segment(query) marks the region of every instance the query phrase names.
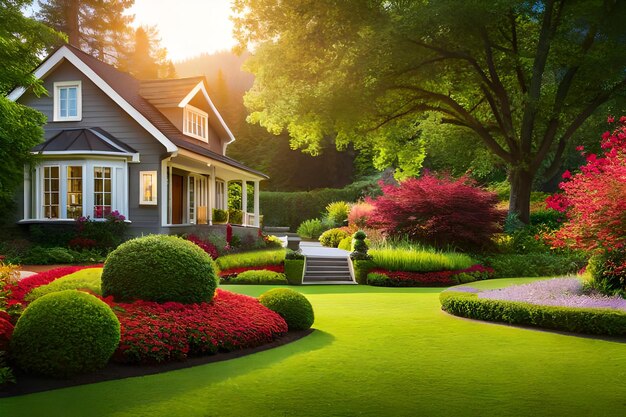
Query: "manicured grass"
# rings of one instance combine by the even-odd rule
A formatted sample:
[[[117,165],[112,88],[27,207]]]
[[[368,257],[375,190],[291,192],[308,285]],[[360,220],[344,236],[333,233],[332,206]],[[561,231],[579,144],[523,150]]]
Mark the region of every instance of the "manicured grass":
[[[492,324],[453,317],[441,312],[438,298],[440,289],[426,288],[387,288],[356,286],[308,286],[296,288],[308,297],[315,308],[315,333],[292,344],[238,359],[151,376],[114,381],[0,400],[0,415],[18,416],[221,416],[621,416],[626,415],[626,374],[626,344],[615,340],[610,341]],[[257,296],[270,288],[266,286],[229,286],[229,290]],[[490,286],[490,281],[470,284]],[[498,280],[500,286],[512,280]]]

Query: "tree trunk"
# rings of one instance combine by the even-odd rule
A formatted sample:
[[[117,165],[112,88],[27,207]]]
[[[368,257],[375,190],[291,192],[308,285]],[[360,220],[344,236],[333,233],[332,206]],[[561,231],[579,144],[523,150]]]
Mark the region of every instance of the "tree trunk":
[[[79,10],[80,6],[78,0],[73,0],[69,2],[69,3],[65,11],[66,15],[66,23],[67,27],[68,43],[73,46],[80,48],[80,39],[79,16]]]
[[[521,168],[512,168],[509,174],[510,191],[509,206],[509,214],[515,213],[520,221],[526,224],[528,224],[530,220],[530,197],[533,179],[533,175],[528,170]]]

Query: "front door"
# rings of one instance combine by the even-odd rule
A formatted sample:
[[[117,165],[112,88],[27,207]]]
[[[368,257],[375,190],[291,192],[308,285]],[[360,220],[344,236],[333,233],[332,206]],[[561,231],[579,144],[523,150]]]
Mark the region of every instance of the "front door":
[[[183,216],[183,182],[184,178],[182,176],[173,174],[172,177],[172,224],[182,224]]]

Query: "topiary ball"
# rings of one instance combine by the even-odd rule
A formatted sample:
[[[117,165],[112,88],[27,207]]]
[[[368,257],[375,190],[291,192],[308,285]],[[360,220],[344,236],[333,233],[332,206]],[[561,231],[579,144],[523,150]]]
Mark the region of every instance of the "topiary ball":
[[[10,350],[13,358],[18,366],[25,371],[55,377],[67,377],[96,370],[105,366],[117,348],[120,340],[120,322],[108,305],[93,295],[74,290],[66,290],[46,295],[34,301],[26,308],[16,324],[10,343]]]
[[[304,330],[310,328],[314,321],[314,314],[312,306],[306,297],[300,293],[294,290],[286,288],[276,288],[266,292],[259,297],[260,303],[271,310],[279,314],[287,322],[289,330]]]
[[[117,300],[133,301],[137,299],[160,302],[172,301],[186,303],[211,302],[217,286],[216,267],[211,257],[195,244],[179,237],[163,235],[151,235],[128,241],[121,245],[110,254],[105,262],[102,274],[102,292],[104,296],[112,295]]]

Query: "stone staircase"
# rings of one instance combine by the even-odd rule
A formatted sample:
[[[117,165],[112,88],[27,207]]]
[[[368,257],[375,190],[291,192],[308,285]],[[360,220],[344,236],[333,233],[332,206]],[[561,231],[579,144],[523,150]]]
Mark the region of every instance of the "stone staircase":
[[[306,259],[304,276],[303,280],[303,284],[356,284],[352,276],[349,263],[350,261],[348,257],[332,257],[312,256],[308,255]]]

